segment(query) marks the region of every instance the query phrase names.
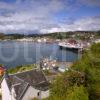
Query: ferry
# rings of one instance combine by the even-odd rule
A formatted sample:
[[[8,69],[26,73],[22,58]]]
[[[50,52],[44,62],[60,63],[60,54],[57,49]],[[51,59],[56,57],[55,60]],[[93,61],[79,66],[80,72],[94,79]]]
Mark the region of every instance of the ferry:
[[[65,42],[61,42],[57,44],[61,47],[59,48],[64,48],[69,49],[76,50],[80,49],[78,50],[83,50],[83,44],[81,43],[79,43],[75,41],[70,40],[70,41]]]

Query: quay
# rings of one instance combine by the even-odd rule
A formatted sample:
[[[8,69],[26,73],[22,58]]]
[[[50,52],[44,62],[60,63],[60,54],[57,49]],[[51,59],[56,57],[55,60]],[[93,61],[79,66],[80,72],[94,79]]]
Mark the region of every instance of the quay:
[[[43,59],[42,59],[40,63],[40,68],[43,70],[51,70],[57,72],[57,71],[64,72],[64,71],[69,69],[73,64],[73,62],[60,61],[52,60],[51,60],[47,58]]]

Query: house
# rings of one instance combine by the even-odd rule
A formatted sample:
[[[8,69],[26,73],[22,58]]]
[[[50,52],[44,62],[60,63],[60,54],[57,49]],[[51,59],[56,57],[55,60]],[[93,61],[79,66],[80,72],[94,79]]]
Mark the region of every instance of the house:
[[[51,60],[47,58],[46,58],[42,60],[41,59],[40,65],[42,70],[51,70],[55,68],[57,64],[56,65],[56,60]]]
[[[36,70],[32,70],[19,73],[7,75],[9,74],[5,73],[2,79],[1,83],[2,99],[3,100],[31,100],[35,98],[38,98],[39,100],[43,98],[45,98],[49,96],[49,92],[48,88],[49,84],[46,79],[43,73],[42,72],[42,71],[35,69]]]

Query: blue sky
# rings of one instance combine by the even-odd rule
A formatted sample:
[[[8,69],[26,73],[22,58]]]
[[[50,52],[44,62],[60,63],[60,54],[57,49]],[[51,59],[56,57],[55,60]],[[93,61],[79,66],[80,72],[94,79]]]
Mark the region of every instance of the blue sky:
[[[28,33],[45,33],[63,31],[63,32],[67,31],[71,31],[86,30],[100,30],[100,0],[0,0],[0,32],[11,33],[9,32]]]

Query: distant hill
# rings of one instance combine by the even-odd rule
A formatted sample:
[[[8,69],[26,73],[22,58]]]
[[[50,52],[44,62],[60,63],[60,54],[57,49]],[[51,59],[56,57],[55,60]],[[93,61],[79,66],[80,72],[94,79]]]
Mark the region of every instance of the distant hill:
[[[68,32],[61,32],[47,33],[43,34],[42,32],[42,34],[36,33],[33,34],[33,33],[28,34],[27,32],[27,34],[17,33],[5,34],[7,33],[0,33],[0,39],[16,39],[26,37],[45,37],[43,36],[57,39],[69,38],[71,35],[84,34],[84,35],[87,34],[95,34],[93,35],[98,34],[96,35],[100,36],[100,31],[70,31]]]

